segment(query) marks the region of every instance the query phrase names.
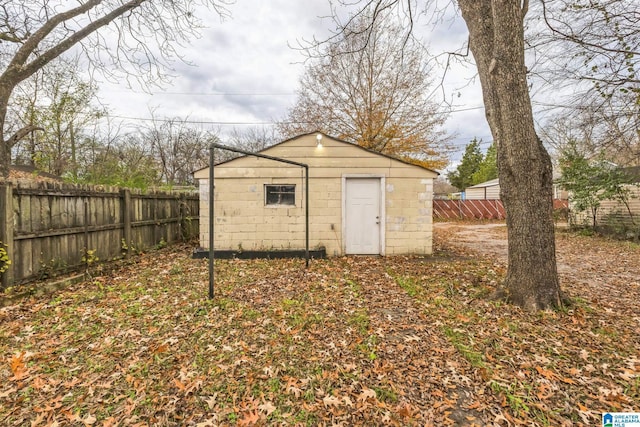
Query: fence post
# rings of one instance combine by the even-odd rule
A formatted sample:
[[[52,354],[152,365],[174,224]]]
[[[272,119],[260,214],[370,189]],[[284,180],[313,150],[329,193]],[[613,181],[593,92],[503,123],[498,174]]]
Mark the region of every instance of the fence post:
[[[152,207],[153,215],[153,228],[152,241],[151,246],[155,246],[155,245],[159,244],[160,240],[157,236],[158,234],[158,223],[157,221],[158,217],[157,212],[158,214],[158,206],[159,202],[157,190],[153,190],[153,203]]]
[[[186,218],[188,211],[186,204],[186,196],[184,193],[180,193],[178,202],[179,204],[179,236],[181,241],[187,241],[189,236],[188,237],[189,231],[186,222]]]
[[[14,223],[13,200],[13,191],[11,183],[6,183],[0,186],[0,242],[5,250],[10,261],[14,263]],[[1,274],[1,288],[5,289],[13,285],[14,278],[13,267],[9,266],[7,270]]]
[[[90,221],[89,212],[89,201],[85,200],[83,205],[84,211],[83,209],[84,215],[84,252],[86,256],[88,254],[89,246],[89,225]]]
[[[130,246],[132,243],[132,229],[131,222],[132,224],[131,213],[131,193],[129,189],[124,189],[120,192],[122,193],[123,225],[123,233],[124,245],[127,249],[124,255],[127,259],[131,252]]]

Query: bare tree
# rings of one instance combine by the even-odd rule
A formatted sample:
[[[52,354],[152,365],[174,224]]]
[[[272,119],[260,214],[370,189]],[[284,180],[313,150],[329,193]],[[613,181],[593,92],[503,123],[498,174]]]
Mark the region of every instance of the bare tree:
[[[254,126],[241,130],[234,128],[229,136],[229,143],[233,146],[240,148],[246,151],[258,152],[281,141],[283,138],[277,130],[272,127],[268,128],[264,126],[259,127]]]
[[[277,130],[272,127],[268,128],[264,126],[261,127],[253,126],[242,130],[234,128],[225,140],[225,144],[250,152],[259,152],[281,141],[282,137]],[[240,156],[240,154],[229,151],[215,148],[215,162],[218,163],[227,161]]]
[[[604,101],[618,95],[640,97],[640,6],[638,2],[625,0],[580,1],[575,0],[545,0],[535,4],[536,19],[531,20],[533,24],[540,21],[544,22],[544,26],[532,26],[532,32],[528,42],[533,47],[545,47],[536,53],[543,58],[544,71],[548,77],[553,73],[564,80],[568,79],[587,83],[580,92],[581,97],[587,92],[592,92]]]
[[[153,155],[157,160],[161,174],[161,181],[166,184],[173,185],[184,185],[192,182],[192,172],[207,165],[209,158],[209,144],[218,141],[218,137],[212,133],[190,128],[184,120],[177,118],[161,119],[155,117],[150,127],[143,130],[141,137],[142,145],[151,147]]]
[[[596,110],[592,108],[587,104],[564,109],[547,121],[541,130],[541,134],[546,142],[553,148],[556,156],[572,146],[576,143],[587,158],[602,156],[608,160],[622,166],[640,166],[640,116],[635,116],[621,112],[618,106],[607,104]],[[630,110],[636,106],[629,106]]]
[[[16,141],[12,148],[15,153],[15,158],[17,163],[35,166],[38,141],[38,132],[45,130],[38,125],[39,101],[43,98],[46,85],[43,79],[44,75],[41,73],[36,73],[22,84],[18,85],[9,106],[5,123],[5,129],[9,132],[26,127],[32,129],[28,134],[20,140]]]
[[[133,188],[140,188],[144,189],[148,187],[161,184],[161,180],[157,162],[152,153],[152,147],[143,144],[138,136],[134,134],[125,134],[115,136],[106,143],[98,139],[93,139],[94,145],[91,160],[83,170],[80,181],[95,184],[102,184]]]
[[[561,306],[562,302],[556,264],[554,224],[552,213],[552,166],[550,157],[536,133],[527,80],[527,70],[524,59],[524,22],[529,1],[501,0],[459,0],[458,4],[469,31],[469,47],[475,58],[482,87],[486,114],[497,148],[501,196],[504,202],[507,218],[508,238],[508,270],[504,285],[504,294],[510,301],[527,309],[541,309]]]
[[[617,0],[589,1],[563,0],[546,1],[533,3],[534,18],[529,21],[528,42],[537,59],[535,74],[548,84],[546,94],[553,90],[556,101],[553,107],[557,112],[545,128],[545,132],[551,134],[562,125],[561,121],[569,121],[589,135],[589,141],[580,141],[593,147],[592,154],[603,153],[619,164],[640,164],[640,5],[637,1]],[[565,139],[563,144],[567,144],[571,139]],[[557,131],[553,136],[558,137]]]
[[[25,144],[17,143],[14,151],[32,164],[38,166],[41,170],[58,175],[66,173],[69,178],[78,179],[78,158],[82,149],[81,144],[85,127],[99,119],[104,114],[104,109],[96,106],[97,94],[97,87],[94,82],[82,78],[77,57],[69,60],[58,58],[18,86],[11,103],[11,113],[6,120],[7,128],[16,128],[29,125],[38,126],[40,131],[30,133]],[[11,120],[17,122],[12,126]]]
[[[451,147],[447,145],[441,126],[446,117],[429,98],[430,89],[429,70],[422,47],[411,38],[407,38],[404,29],[400,25],[380,19],[371,24],[371,11],[356,19],[352,20],[340,36],[315,52],[301,79],[297,102],[279,127],[286,136],[319,130],[378,152],[403,158],[414,163],[433,168],[441,168],[447,165]]]
[[[194,6],[200,4],[209,6],[222,16],[228,13],[224,7],[228,0],[187,0],[183,1],[165,0],[86,0],[68,3],[51,2],[47,0],[1,0],[0,8],[0,55],[3,65],[0,77],[0,177],[8,177],[12,146],[33,130],[33,125],[28,125],[16,130],[9,135],[5,135],[5,122],[10,97],[16,86],[56,58],[75,47],[80,47],[92,64],[108,73],[118,67],[127,75],[155,81],[165,65],[180,56],[178,48],[198,33],[201,23],[194,13]]]
[[[457,0],[457,5],[469,31],[469,48],[475,60],[482,88],[486,115],[496,145],[501,192],[507,214],[508,244],[508,272],[500,292],[507,300],[528,310],[535,310],[561,306],[562,301],[556,265],[554,227],[552,212],[552,172],[551,159],[535,131],[525,63],[524,22],[528,9],[528,0]],[[418,0],[368,0],[360,10],[373,10],[374,19],[381,16],[381,11],[393,9],[399,10],[413,23],[418,5]],[[430,1],[422,3],[425,10]]]
[[[122,121],[111,118],[107,114],[99,121],[93,122],[91,127],[88,126],[83,136],[82,148],[77,159],[78,165],[78,182],[86,183],[107,184],[105,176],[114,175],[120,170],[109,171],[109,166],[115,163],[109,159],[116,155],[121,143],[124,139],[125,131]],[[130,170],[124,176],[131,177],[132,174]]]

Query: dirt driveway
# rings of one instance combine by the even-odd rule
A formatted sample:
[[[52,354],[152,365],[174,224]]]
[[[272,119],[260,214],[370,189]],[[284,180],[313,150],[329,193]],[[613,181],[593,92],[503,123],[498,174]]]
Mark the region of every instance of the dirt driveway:
[[[579,296],[612,308],[619,307],[632,308],[640,299],[640,245],[629,242],[621,242],[594,236],[579,236],[560,227],[556,232],[556,249],[559,273],[562,287],[570,292],[570,296]],[[435,223],[434,228],[436,241],[467,249],[492,258],[501,263],[507,263],[507,238],[506,225],[502,223]]]

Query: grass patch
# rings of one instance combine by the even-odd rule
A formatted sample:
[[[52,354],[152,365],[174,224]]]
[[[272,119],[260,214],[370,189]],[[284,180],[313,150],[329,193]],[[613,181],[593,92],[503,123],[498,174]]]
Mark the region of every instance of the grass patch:
[[[420,292],[421,287],[416,279],[412,277],[400,276],[396,276],[395,281],[401,288],[405,290],[409,296],[414,297],[418,296]]]
[[[356,329],[360,335],[364,336],[368,334],[369,329],[370,325],[370,318],[368,312],[366,308],[359,308],[348,318],[347,323],[352,327]]]
[[[525,399],[522,394],[517,392],[518,385],[516,382],[509,385],[502,384],[496,381],[490,381],[490,387],[493,392],[500,395],[505,399],[506,403],[516,415],[523,416],[530,413],[530,407],[525,401]]]
[[[136,423],[164,425],[252,424],[303,425],[334,424],[357,425],[447,423],[447,416],[472,417],[479,426],[493,423],[498,415],[530,425],[597,424],[601,411],[632,411],[640,396],[634,318],[620,309],[618,297],[614,310],[601,309],[610,301],[607,294],[581,294],[569,310],[531,314],[504,303],[482,300],[504,276],[504,267],[492,260],[455,256],[433,262],[411,257],[350,257],[314,260],[307,271],[300,260],[216,260],[216,297],[207,299],[207,264],[168,250],[160,254],[142,255],[120,269],[49,296],[32,295],[21,304],[0,309],[0,409],[2,425],[26,425],[47,423],[101,425]],[[630,250],[628,246],[606,246],[619,260]],[[637,301],[635,286],[626,286],[624,294]]]
[[[481,352],[474,350],[469,340],[462,330],[456,329],[446,326],[442,328],[445,335],[460,354],[475,368],[485,368],[486,366],[483,354]]]

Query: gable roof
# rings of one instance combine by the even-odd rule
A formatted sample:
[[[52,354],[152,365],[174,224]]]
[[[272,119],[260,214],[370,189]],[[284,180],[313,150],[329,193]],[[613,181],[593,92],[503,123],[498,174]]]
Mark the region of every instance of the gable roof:
[[[36,167],[29,165],[10,165],[10,172],[9,179],[15,180],[19,179],[23,179],[35,181],[63,182],[63,179],[59,176],[38,170]]]
[[[635,167],[631,168],[627,168],[623,169],[624,174],[632,180],[634,176],[640,183],[640,167]],[[490,180],[466,188],[483,188],[495,186],[500,185],[499,178]],[[556,180],[561,176],[555,173],[553,174],[554,180],[554,184],[556,184]],[[634,171],[630,170],[636,170]]]
[[[497,178],[481,183],[477,184],[473,186],[467,187],[467,189],[472,188],[484,188],[499,185],[499,178]]]
[[[341,139],[331,136],[319,131],[314,131],[292,137],[258,151],[257,153],[262,153],[273,148],[287,143],[296,139],[315,134],[320,134],[337,142],[347,144],[354,147],[369,153],[403,163],[404,164],[412,166],[440,175],[438,171],[419,165],[410,162],[400,158],[375,151]],[[249,155],[241,155],[241,156],[215,164],[214,166],[224,165],[235,161],[239,159],[249,157]],[[206,166],[193,172],[195,174],[200,171],[206,170],[210,166]]]

